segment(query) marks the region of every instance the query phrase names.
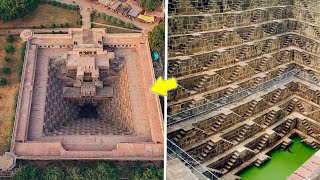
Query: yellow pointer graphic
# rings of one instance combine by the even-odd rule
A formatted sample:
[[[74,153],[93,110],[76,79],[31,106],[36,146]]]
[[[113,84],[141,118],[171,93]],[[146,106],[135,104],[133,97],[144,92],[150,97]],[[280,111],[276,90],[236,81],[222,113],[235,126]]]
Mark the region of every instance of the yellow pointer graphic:
[[[177,88],[177,86],[178,86],[175,78],[171,78],[167,80],[162,80],[164,79],[160,76],[151,88],[151,92],[153,92],[163,96],[167,96],[167,91]]]

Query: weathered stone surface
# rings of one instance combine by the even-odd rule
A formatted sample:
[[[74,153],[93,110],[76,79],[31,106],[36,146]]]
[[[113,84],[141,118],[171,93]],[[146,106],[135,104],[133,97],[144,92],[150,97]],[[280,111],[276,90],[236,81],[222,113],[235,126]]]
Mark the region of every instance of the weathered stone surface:
[[[235,178],[235,174],[251,164],[259,165],[263,162],[258,158],[277,146],[286,147],[290,144],[289,137],[294,133],[302,136],[306,143],[314,147],[318,147],[320,142],[320,113],[320,70],[318,65],[320,58],[320,14],[316,9],[320,8],[319,3],[314,0],[262,0],[194,1],[185,0],[181,1],[169,0],[168,77],[176,77],[179,85],[177,89],[169,92],[168,99],[168,138],[183,149],[191,156],[205,166],[213,173],[225,179]],[[282,78],[284,74],[294,71],[299,73],[296,77],[290,78]],[[271,87],[266,85],[275,82]],[[240,154],[239,147],[242,149]]]

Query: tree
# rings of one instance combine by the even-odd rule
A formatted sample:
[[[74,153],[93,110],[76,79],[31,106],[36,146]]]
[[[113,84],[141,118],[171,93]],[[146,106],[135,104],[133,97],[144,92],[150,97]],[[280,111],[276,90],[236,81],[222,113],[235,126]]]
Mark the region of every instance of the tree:
[[[81,19],[79,22],[79,25],[83,26],[81,25],[83,25],[83,21]]]
[[[43,179],[46,180],[60,180],[65,179],[65,174],[63,170],[61,168],[54,166],[53,167],[52,165],[48,167],[47,170],[46,174],[45,174]]]
[[[8,57],[5,57],[4,61],[5,59],[5,63],[6,61],[7,63],[11,61],[12,60]]]
[[[8,44],[10,45],[5,46],[5,51],[6,53],[10,53],[14,52],[15,49],[13,45],[12,44]]]
[[[158,0],[139,0],[139,4],[147,11],[149,11],[147,12],[153,11],[155,10],[157,6],[160,1]]]
[[[111,22],[112,16],[106,16],[105,19],[106,21]]]
[[[83,173],[84,179],[87,180],[96,180],[97,178],[97,176],[94,170],[90,169],[91,168],[86,168]]]
[[[149,168],[145,171],[143,173],[138,171],[135,171],[135,173],[133,179],[136,180],[162,180],[163,178],[163,169],[159,168],[152,166],[154,167]]]
[[[136,28],[135,27],[135,25],[131,23],[130,23],[129,27],[132,29]]]
[[[71,25],[69,23],[65,23],[65,27],[69,27]]]
[[[110,165],[103,163],[99,163],[96,168],[97,179],[100,180],[117,180],[121,177],[120,176],[119,170],[115,167],[111,167]]]
[[[116,24],[118,25],[122,25],[123,23],[123,21],[119,19],[117,19]]]
[[[102,13],[99,14],[100,18],[104,19],[106,16],[106,14]]]
[[[35,165],[30,163],[24,166],[18,168],[17,172],[15,174],[13,179],[16,180],[32,180],[41,179],[41,170]],[[0,85],[5,85],[1,83],[7,83],[6,79],[2,78],[0,78]]]
[[[3,73],[6,74],[11,74],[11,69],[7,67],[3,67],[2,70]]]
[[[148,36],[150,47],[151,49],[159,52],[164,51],[165,45],[165,24],[163,23],[161,23],[155,27],[151,32],[149,32]]]
[[[130,23],[125,22],[124,25],[126,28],[130,28]]]
[[[7,80],[5,78],[0,78],[0,84],[2,86],[2,85],[6,85],[7,84]],[[14,178],[15,180],[20,180],[20,179],[16,179]],[[18,175],[20,175],[18,174]],[[17,173],[18,173],[18,172]],[[17,175],[17,174],[16,174]],[[26,180],[27,180],[27,179]]]
[[[6,40],[8,43],[12,43],[14,40],[14,36],[11,34],[7,34],[6,36]]]
[[[7,21],[16,19],[24,16],[37,8],[38,0],[1,0],[0,3],[0,16],[2,20]]]
[[[55,28],[56,26],[55,22],[54,24],[53,22],[51,25],[52,28]]]
[[[117,18],[113,17],[111,17],[110,22],[114,24],[117,20]]]
[[[68,167],[67,169],[67,173],[66,180],[83,180],[84,178],[79,167]]]

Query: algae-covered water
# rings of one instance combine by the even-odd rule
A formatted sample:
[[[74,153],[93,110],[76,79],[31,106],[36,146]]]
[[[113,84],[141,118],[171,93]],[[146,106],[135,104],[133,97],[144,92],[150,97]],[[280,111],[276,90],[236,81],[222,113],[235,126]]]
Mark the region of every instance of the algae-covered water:
[[[303,140],[297,136],[292,138],[293,142],[288,149],[284,150],[277,149],[271,152],[270,153],[271,159],[265,163],[260,166],[261,167],[252,166],[245,170],[239,175],[242,180],[284,180],[294,172],[300,166],[317,151],[311,147],[304,144],[299,141]]]

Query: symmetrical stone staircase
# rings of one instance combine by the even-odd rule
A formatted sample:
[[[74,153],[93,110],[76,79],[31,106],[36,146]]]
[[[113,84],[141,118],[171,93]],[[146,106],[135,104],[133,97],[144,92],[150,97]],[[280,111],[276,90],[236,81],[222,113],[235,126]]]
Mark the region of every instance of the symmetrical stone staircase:
[[[302,124],[306,129],[309,135],[313,135],[314,133],[312,129],[309,125],[307,121],[308,120],[302,119],[301,122]]]
[[[176,134],[176,135],[173,139],[174,142],[177,143],[178,143],[180,139],[186,135],[186,132],[185,131],[181,129],[182,130],[179,130]]]
[[[212,131],[217,132],[218,132],[219,128],[220,129],[226,118],[226,115],[222,114],[220,115],[219,115],[217,119],[213,124],[211,128]]]
[[[255,108],[258,103],[257,101],[253,100],[250,104],[247,110],[245,111],[244,116],[245,117],[250,117],[253,113],[254,108]]]
[[[242,140],[245,136],[247,132],[250,128],[250,126],[249,125],[245,125],[240,131],[236,137],[235,138],[236,143],[237,142],[241,142]]]
[[[118,126],[112,124],[112,123],[102,119],[97,119],[89,118],[91,119],[82,118],[84,119],[80,119],[69,122],[57,129],[50,133],[52,135],[129,135],[133,133],[125,129]]]
[[[273,103],[276,103],[278,100],[282,92],[282,90],[281,89],[277,89],[271,99],[272,104]]]
[[[203,150],[198,157],[198,159],[203,160],[207,157],[208,154],[212,149],[214,145],[214,143],[210,141],[209,140],[209,144],[208,142],[207,144],[204,148]]]
[[[293,120],[291,119],[289,119],[285,122],[283,130],[282,131],[282,132],[284,135],[288,133],[290,131],[292,123],[293,123]]]
[[[257,144],[257,148],[258,150],[262,150],[266,145],[268,141],[269,136],[266,134],[264,135],[263,135],[259,142]]]
[[[233,168],[234,164],[237,160],[239,157],[239,153],[236,152],[235,151],[227,162],[225,166],[226,169],[229,170],[232,168]]]
[[[275,33],[279,24],[279,22],[274,22],[267,32],[267,33],[269,36]]]
[[[264,125],[268,127],[270,124],[270,123],[274,121],[276,113],[276,111],[272,111],[270,112],[269,112],[264,122],[263,123]]]
[[[268,59],[269,58],[265,57],[261,60],[263,61],[260,61],[259,66],[258,64],[257,70],[261,72],[262,71],[263,71],[268,61]]]
[[[169,34],[169,76],[178,78],[179,89],[168,92],[176,98],[168,98],[168,106],[173,107],[194,100],[192,107],[206,107],[199,102],[214,102],[218,105],[223,102],[230,101],[230,103],[214,110],[205,112],[195,117],[172,126],[175,130],[169,134],[175,134],[171,139],[179,144],[183,141],[188,152],[195,158],[222,177],[228,179],[228,173],[235,173],[244,166],[243,162],[247,162],[266,148],[272,147],[293,133],[293,129],[297,129],[315,137],[318,132],[314,125],[313,121],[302,122],[294,116],[298,114],[311,118],[308,113],[317,109],[319,105],[309,105],[310,101],[315,104],[320,104],[320,90],[301,79],[290,82],[286,80],[279,82],[279,86],[271,86],[249,97],[234,101],[237,96],[259,88],[262,82],[270,82],[282,76],[292,69],[298,69],[309,75],[312,82],[319,82],[320,69],[317,65],[320,55],[319,51],[320,43],[314,39],[320,37],[319,19],[314,11],[313,2],[306,0],[302,2],[295,0],[260,1],[256,0],[248,1],[241,0],[212,2],[200,1],[176,1],[170,0],[169,21],[180,23],[177,27],[181,27],[176,34]],[[250,156],[245,157],[235,153],[234,149],[244,145],[248,150]],[[178,127],[190,129],[183,134],[177,133]],[[224,149],[225,144],[219,144],[217,138],[229,143],[228,148]],[[290,145],[289,141],[283,141],[285,146]],[[209,144],[204,145],[203,141],[207,142],[210,138]],[[187,104],[180,109],[188,109]],[[179,116],[186,118],[189,114]],[[236,118],[229,115],[235,113]]]

